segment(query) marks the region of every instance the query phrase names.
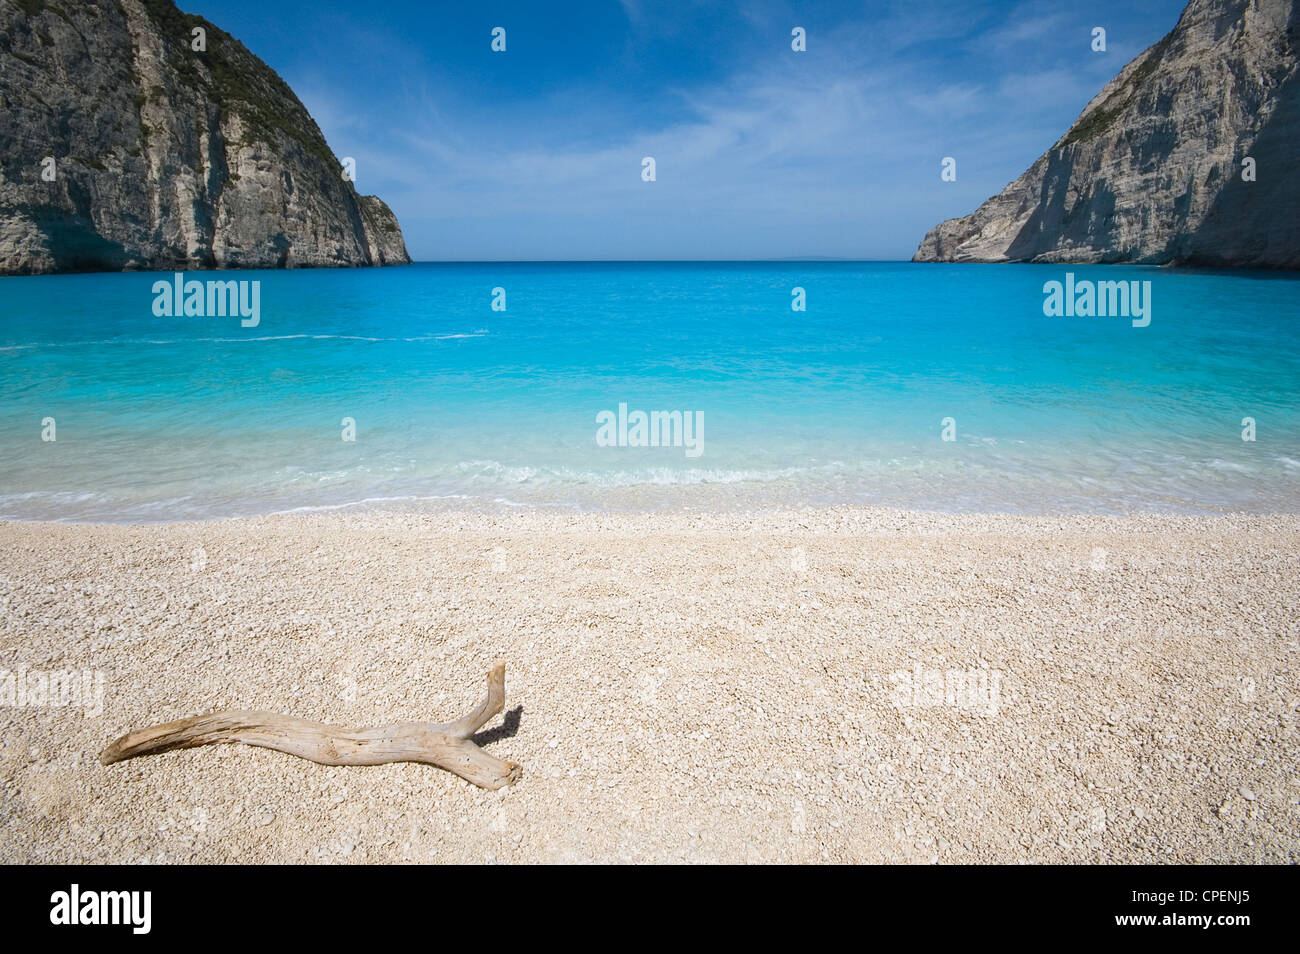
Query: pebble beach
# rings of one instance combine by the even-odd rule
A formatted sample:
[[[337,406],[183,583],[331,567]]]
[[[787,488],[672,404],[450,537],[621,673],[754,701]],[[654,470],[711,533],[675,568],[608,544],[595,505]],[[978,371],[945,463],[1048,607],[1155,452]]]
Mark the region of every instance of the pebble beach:
[[[0,861],[7,863],[753,862],[1056,863],[1294,863],[1300,859],[1300,516],[956,516],[858,507],[754,513],[358,512],[139,525],[0,522],[0,678],[73,671],[103,678],[100,704],[9,696],[0,707]],[[427,764],[331,767],[240,744],[167,752],[103,767],[98,754],[124,731],[220,709],[268,710],[346,726],[455,719],[475,704],[494,661],[506,662],[506,709],[478,738],[488,751],[524,767],[517,785],[488,792]]]

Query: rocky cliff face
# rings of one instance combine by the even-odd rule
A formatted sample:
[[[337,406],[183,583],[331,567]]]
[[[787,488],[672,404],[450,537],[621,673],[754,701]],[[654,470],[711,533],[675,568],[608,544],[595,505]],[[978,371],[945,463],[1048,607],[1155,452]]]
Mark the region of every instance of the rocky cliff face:
[[[1173,31],[1130,63],[1088,105],[1070,130],[1020,177],[970,215],[940,223],[925,236],[913,261],[1188,264],[1205,266],[1300,268],[1300,77],[1297,70],[1297,29],[1300,13],[1297,0],[1191,0]],[[1254,159],[1255,181],[1243,181],[1243,159]]]
[[[181,13],[170,0],[0,0],[0,274],[101,270],[384,265],[410,262],[395,216],[379,198],[358,195],[304,106],[277,74],[232,37],[201,18]],[[193,49],[196,27],[205,31],[206,52]]]

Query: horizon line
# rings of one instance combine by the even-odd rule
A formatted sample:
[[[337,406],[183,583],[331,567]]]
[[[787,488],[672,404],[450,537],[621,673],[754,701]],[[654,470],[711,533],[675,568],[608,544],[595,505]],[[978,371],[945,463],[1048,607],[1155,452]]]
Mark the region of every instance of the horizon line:
[[[666,264],[771,263],[913,263],[911,258],[885,259],[867,259],[821,256],[795,257],[769,258],[709,258],[687,259],[662,258],[556,259],[414,259],[408,264],[653,264],[662,263]]]

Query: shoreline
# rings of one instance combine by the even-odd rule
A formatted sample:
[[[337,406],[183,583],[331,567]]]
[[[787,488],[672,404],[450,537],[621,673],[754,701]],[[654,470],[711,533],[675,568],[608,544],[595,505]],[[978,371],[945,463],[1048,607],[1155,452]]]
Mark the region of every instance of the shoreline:
[[[1300,515],[958,515],[840,506],[756,513],[352,513],[267,516],[151,525],[0,522],[0,670],[89,670],[103,675],[102,715],[55,707],[0,705],[0,860],[11,862],[745,861],[1295,863],[1300,860],[1300,757],[1294,685],[1300,649]],[[158,754],[104,768],[96,757],[119,733],[220,708],[261,709],[354,726],[453,718],[479,697],[484,673],[498,658],[506,662],[506,718],[491,721],[487,750],[524,766],[517,786],[489,793],[424,764],[332,768],[249,746],[227,745]]]
[[[1038,524],[1090,522],[1178,523],[1204,521],[1276,521],[1300,523],[1300,510],[1255,511],[1251,510],[1195,511],[1169,510],[1028,512],[1012,510],[943,510],[853,503],[847,504],[755,505],[722,510],[704,505],[682,505],[640,508],[618,506],[583,508],[561,504],[527,503],[502,500],[484,501],[476,499],[429,506],[424,504],[404,509],[386,506],[370,506],[362,502],[243,514],[147,521],[133,520],[94,520],[0,517],[0,527],[65,527],[154,529],[211,527],[249,523],[304,520],[437,520],[445,517],[478,518],[487,521],[534,517],[577,520],[646,521],[710,520],[731,523],[798,516],[820,520],[833,515],[856,522],[889,523],[900,520],[969,522],[982,520],[1027,522]]]

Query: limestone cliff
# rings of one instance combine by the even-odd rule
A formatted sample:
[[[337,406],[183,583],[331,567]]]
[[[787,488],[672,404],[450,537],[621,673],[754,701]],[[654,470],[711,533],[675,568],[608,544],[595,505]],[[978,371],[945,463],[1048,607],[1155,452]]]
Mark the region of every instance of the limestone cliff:
[[[0,275],[91,270],[393,265],[410,261],[395,216],[378,197],[358,195],[307,110],[281,78],[237,40],[201,18],[180,12],[170,0],[0,0]],[[204,44],[196,44],[195,28],[205,31]]]
[[[968,216],[939,223],[923,239],[913,261],[1185,264],[1202,266],[1300,268],[1300,77],[1296,66],[1300,0],[1191,0],[1173,31],[1126,66],[1091,102],[1064,136],[1015,181]],[[1254,159],[1255,181],[1243,180],[1243,159]]]

